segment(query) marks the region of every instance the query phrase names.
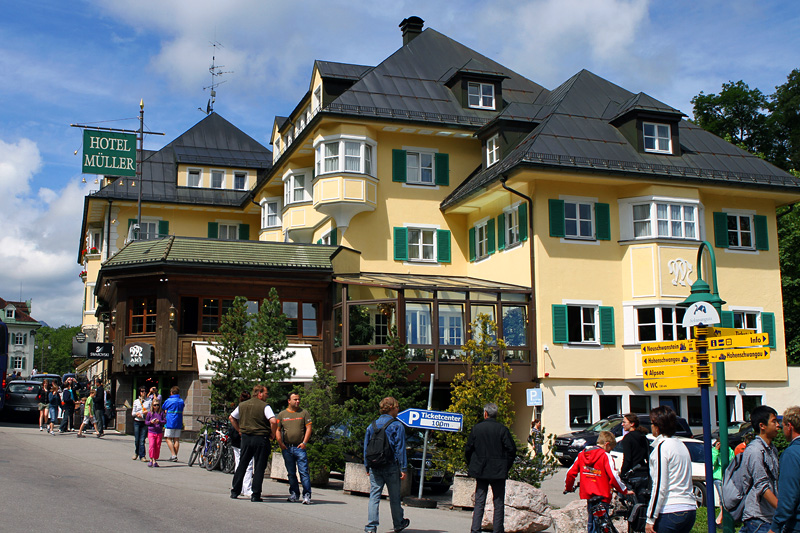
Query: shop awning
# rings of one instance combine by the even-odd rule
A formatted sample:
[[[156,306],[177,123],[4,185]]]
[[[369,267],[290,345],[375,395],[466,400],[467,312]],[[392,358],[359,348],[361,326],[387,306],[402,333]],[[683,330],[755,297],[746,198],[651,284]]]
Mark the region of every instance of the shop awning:
[[[286,382],[311,382],[316,372],[316,368],[311,349],[311,345],[305,344],[289,344],[285,352],[294,352],[294,354],[287,360],[296,373]],[[214,346],[213,343],[194,341],[192,346],[197,358],[199,377],[201,379],[210,379],[214,376],[213,371],[206,369],[208,361],[216,360],[216,356],[211,353],[210,348]]]

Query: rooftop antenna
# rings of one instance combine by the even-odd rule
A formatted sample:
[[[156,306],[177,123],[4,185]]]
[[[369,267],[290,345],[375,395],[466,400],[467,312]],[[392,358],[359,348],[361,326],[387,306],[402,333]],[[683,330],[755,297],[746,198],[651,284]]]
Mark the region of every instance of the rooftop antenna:
[[[223,45],[217,41],[211,41],[210,43],[214,49],[211,66],[208,69],[211,75],[211,84],[203,88],[203,90],[210,90],[210,95],[205,112],[207,115],[213,112],[216,94],[216,87],[228,80],[222,81],[215,81],[221,76],[228,73],[233,73],[233,71],[225,71],[221,70],[225,65],[216,65],[215,59],[217,47],[223,48]],[[203,111],[201,107],[197,109]]]

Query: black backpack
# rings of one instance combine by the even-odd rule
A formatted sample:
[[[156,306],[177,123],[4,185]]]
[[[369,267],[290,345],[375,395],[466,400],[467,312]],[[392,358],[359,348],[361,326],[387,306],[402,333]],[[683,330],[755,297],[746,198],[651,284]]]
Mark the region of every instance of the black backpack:
[[[62,392],[61,396],[62,398],[62,402],[63,402],[65,406],[71,406],[75,403],[72,397],[72,392],[69,388],[65,388]]]
[[[365,456],[366,462],[369,468],[382,467],[389,465],[395,462],[395,455],[385,431],[388,425],[396,421],[396,419],[392,418],[380,428],[377,427],[377,419],[372,425],[373,433],[368,442],[365,451]]]

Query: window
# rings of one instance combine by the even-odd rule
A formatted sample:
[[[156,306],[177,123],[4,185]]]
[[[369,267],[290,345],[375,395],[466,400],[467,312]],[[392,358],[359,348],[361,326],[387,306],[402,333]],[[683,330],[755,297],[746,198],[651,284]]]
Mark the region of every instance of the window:
[[[671,125],[650,123],[645,122],[643,126],[644,150],[647,152],[662,153],[672,153],[671,144]]]
[[[769,234],[766,216],[757,215],[752,212],[715,212],[713,214],[715,241],[717,247],[737,250],[769,250]]]
[[[218,333],[221,318],[233,305],[233,299],[203,298],[202,303],[201,318],[202,328],[201,333]]]
[[[593,203],[570,202],[565,201],[564,208],[565,238],[594,239],[593,214]]]
[[[12,357],[11,358],[11,363],[10,367],[13,369],[18,370],[24,370],[25,368],[24,362],[25,360],[24,356],[14,356]]]
[[[281,225],[279,200],[266,200],[262,202],[262,228],[270,228],[277,227]]]
[[[738,311],[733,311],[733,327],[737,329],[750,329],[757,332],[758,330],[758,322],[759,314],[758,312]]]
[[[527,341],[528,321],[527,314],[528,310],[527,306],[514,306],[504,305],[502,317],[503,319],[503,338],[508,346],[527,346]]]
[[[221,240],[238,240],[239,235],[238,233],[239,229],[238,225],[234,224],[219,224],[218,229],[218,238]]]
[[[96,230],[91,230],[89,234],[88,245],[88,249],[90,250],[94,248],[98,251],[98,254],[102,249],[102,230],[98,229]]]
[[[439,343],[443,345],[456,346],[461,347],[464,343],[464,333],[463,329],[464,319],[464,304],[439,304],[438,310],[439,324]]]
[[[665,306],[656,306],[652,307],[639,307],[635,309],[636,329],[636,342],[683,340],[690,338],[690,331],[681,325],[685,312],[684,308]]]
[[[372,146],[368,144],[364,144],[364,173],[369,175],[373,175],[372,164]]]
[[[157,222],[146,222],[142,221],[140,225],[138,240],[149,240],[158,238],[159,236],[157,229]]]
[[[752,217],[748,215],[732,215],[727,215],[728,241],[729,248],[735,248],[754,249],[753,229]]]
[[[476,249],[477,257],[481,258],[485,257],[489,255],[488,248],[489,240],[488,223],[484,223],[476,226]]]
[[[614,317],[614,307],[591,304],[565,304],[552,306],[553,332],[553,343],[586,344],[592,345],[601,344],[615,344]]]
[[[324,152],[323,156],[324,166],[324,173],[339,171],[339,142],[330,142],[323,145]]]
[[[580,427],[587,427],[590,425],[592,418],[592,396],[588,395],[569,395],[569,412],[570,426],[575,428]]]
[[[432,344],[431,327],[431,304],[425,303],[415,303],[411,302],[406,304],[406,342],[409,344]]]
[[[487,140],[486,148],[487,158],[487,167],[491,166],[498,162],[500,157],[499,142],[499,135],[495,135]]]
[[[419,185],[430,186],[434,185],[445,186],[449,185],[449,155],[445,153],[440,153],[433,149],[408,148],[410,149],[392,149],[392,181]]]
[[[434,153],[412,152],[406,152],[407,164],[407,183],[430,185],[434,184]]]
[[[234,172],[234,189],[239,190],[245,190],[247,183],[247,173],[243,172]]]
[[[130,320],[130,335],[141,334],[154,334],[156,331],[156,298],[138,298],[131,301]]]
[[[769,338],[769,347],[775,349],[777,345],[775,337],[775,314],[770,312],[764,312],[754,308],[746,309],[739,308],[721,312],[721,319],[722,327],[741,329],[747,329],[767,334]]]
[[[651,397],[643,395],[632,395],[629,399],[630,407],[629,412],[645,414],[649,413],[651,409]]]
[[[318,174],[341,172],[349,172],[373,175],[373,144],[364,139],[337,139],[335,140],[328,140],[319,144],[316,149],[316,170]]]
[[[409,228],[408,233],[408,259],[411,261],[436,261],[435,244],[435,229],[415,229]]]
[[[224,182],[224,171],[220,170],[211,170],[211,187],[214,188],[219,188],[217,189],[223,188]]]
[[[439,263],[449,263],[451,259],[450,231],[433,228],[405,227],[394,227],[394,260]]]
[[[18,346],[21,346],[26,344],[27,336],[22,333],[17,332],[19,333],[14,334],[14,344]]]
[[[677,203],[657,202],[636,204],[632,205],[633,227],[633,238],[669,238],[698,239],[697,222],[697,206]]]
[[[396,304],[392,302],[380,303],[354,304],[349,305],[349,346],[387,345],[390,328],[395,325],[395,314]]]
[[[519,209],[511,209],[503,213],[504,225],[505,247],[509,248],[520,243],[519,211]]]
[[[285,205],[308,201],[312,201],[310,180],[306,179],[307,174],[303,173],[291,174],[284,178],[284,195]]]
[[[493,84],[486,83],[468,82],[468,104],[470,108],[489,109],[495,109],[494,97],[495,89]]]
[[[7,319],[14,319],[15,315],[15,310],[13,309],[6,309],[6,310],[5,314]]]
[[[188,174],[188,187],[202,187],[202,183],[201,170],[199,169],[189,169]]]
[[[610,204],[596,202],[595,199],[568,197],[548,200],[549,210],[549,224],[550,236],[578,240],[611,240],[610,215]]]
[[[319,337],[319,331],[318,321],[319,313],[319,304],[315,302],[284,301],[282,304],[282,309],[289,322],[289,326],[286,334],[292,336],[313,337]]]
[[[319,86],[315,89],[314,94],[314,100],[313,104],[315,108],[315,112],[319,110],[322,106],[321,87],[322,86]]]

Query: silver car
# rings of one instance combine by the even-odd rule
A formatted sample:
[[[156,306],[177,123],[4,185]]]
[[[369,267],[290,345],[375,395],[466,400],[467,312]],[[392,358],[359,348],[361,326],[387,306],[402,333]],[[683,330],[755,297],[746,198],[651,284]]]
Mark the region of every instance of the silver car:
[[[5,405],[3,409],[3,414],[5,417],[16,416],[31,418],[38,414],[38,394],[41,389],[42,383],[38,381],[24,380],[15,380],[9,382],[6,389]]]

